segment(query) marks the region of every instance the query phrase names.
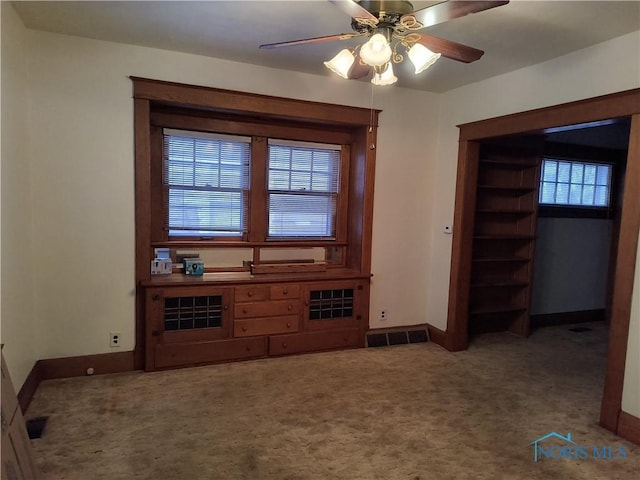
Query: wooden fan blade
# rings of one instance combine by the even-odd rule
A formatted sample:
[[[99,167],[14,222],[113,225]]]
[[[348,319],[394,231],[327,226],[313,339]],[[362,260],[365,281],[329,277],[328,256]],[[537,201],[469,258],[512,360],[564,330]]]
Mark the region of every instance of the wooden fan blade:
[[[420,43],[434,52],[439,53],[443,56],[450,59],[466,63],[471,63],[483,57],[484,51],[451,41],[428,35],[422,34],[420,39],[416,42]]]
[[[347,14],[352,18],[357,20],[361,19],[376,24],[378,23],[378,18],[371,13],[353,0],[327,0],[332,4],[340,9]]]
[[[372,67],[363,63],[361,60],[359,53],[354,56],[355,58],[354,63],[349,71],[348,76],[349,79],[357,79],[362,78],[371,74],[372,72]]]
[[[318,37],[282,42],[268,44],[264,44],[259,46],[260,49],[270,49],[306,44],[318,43],[331,41],[344,40],[365,35],[361,33],[343,33],[333,35]]]
[[[504,5],[509,3],[509,1],[444,1],[444,2],[412,12],[401,17],[400,22],[409,25],[421,24],[416,28],[424,28],[443,23],[453,19],[462,17],[472,13],[476,13]]]

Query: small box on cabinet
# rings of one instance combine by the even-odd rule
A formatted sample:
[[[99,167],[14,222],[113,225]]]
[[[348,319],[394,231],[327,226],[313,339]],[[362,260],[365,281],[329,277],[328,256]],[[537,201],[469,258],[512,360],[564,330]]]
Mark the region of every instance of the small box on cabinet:
[[[190,259],[185,259],[184,264],[184,271],[186,275],[203,275],[204,271],[204,262],[199,259],[192,259],[188,258]]]
[[[151,261],[151,274],[153,275],[172,274],[172,261],[169,259],[159,259],[157,258]]]

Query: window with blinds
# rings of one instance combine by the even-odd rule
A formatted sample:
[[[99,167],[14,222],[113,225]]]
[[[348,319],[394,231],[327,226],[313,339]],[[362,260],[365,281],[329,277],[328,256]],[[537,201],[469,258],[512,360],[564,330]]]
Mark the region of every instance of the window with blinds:
[[[251,138],[243,137],[164,129],[163,170],[163,183],[165,190],[165,228],[171,237],[198,237],[241,236],[248,230],[248,201],[251,149]]]
[[[544,205],[559,205],[577,207],[608,207],[610,202],[612,165],[585,162],[550,159],[543,159],[542,172],[540,181],[539,204]]]
[[[340,146],[273,140],[269,140],[267,169],[268,239],[290,239],[295,238],[336,239],[336,215],[341,153]]]

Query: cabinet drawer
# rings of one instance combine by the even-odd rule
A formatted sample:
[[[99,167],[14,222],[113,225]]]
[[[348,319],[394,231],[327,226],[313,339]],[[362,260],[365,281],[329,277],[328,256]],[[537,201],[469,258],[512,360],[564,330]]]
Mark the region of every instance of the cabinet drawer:
[[[234,323],[234,337],[241,337],[284,333],[297,332],[299,327],[299,315],[289,315],[291,316],[268,317],[257,319],[236,320]]]
[[[270,298],[273,300],[283,299],[290,298],[299,298],[301,290],[299,285],[291,284],[286,285],[274,285],[270,287]]]
[[[278,301],[259,302],[239,304],[234,305],[234,314],[235,318],[245,318],[264,317],[284,315],[290,315],[299,314],[301,310],[301,306],[299,301],[276,300]]]
[[[165,345],[156,345],[155,350],[155,368],[165,368],[175,366],[195,365],[222,361],[237,360],[264,356],[266,352],[266,343],[264,337],[248,338],[208,342],[186,343],[180,343]]]
[[[269,346],[268,351],[269,355],[284,355],[294,353],[315,351],[328,350],[339,348],[360,347],[364,345],[364,340],[359,330],[348,329],[339,331],[302,333],[287,335],[273,336],[269,337]]]
[[[264,300],[268,300],[269,291],[268,287],[264,286],[244,286],[242,287],[236,287],[234,290],[235,298],[235,302],[248,302]]]

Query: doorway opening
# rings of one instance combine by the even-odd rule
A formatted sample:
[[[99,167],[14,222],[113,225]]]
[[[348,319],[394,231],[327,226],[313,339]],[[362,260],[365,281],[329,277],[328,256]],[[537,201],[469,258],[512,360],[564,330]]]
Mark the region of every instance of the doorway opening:
[[[627,345],[640,222],[640,197],[636,194],[640,186],[640,88],[628,91],[468,124],[460,126],[460,140],[456,194],[453,241],[448,320],[443,344],[450,350],[462,350],[467,348],[469,339],[469,313],[472,273],[473,248],[476,207],[476,195],[481,146],[493,139],[516,135],[543,135],[549,129],[626,117],[631,119],[625,183],[619,208],[618,242],[615,246],[615,261],[612,266],[610,330],[604,391],[601,407],[600,425],[619,434],[624,428],[619,422],[623,417],[621,408]]]

